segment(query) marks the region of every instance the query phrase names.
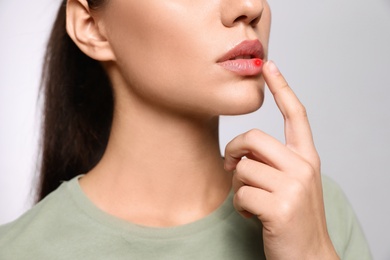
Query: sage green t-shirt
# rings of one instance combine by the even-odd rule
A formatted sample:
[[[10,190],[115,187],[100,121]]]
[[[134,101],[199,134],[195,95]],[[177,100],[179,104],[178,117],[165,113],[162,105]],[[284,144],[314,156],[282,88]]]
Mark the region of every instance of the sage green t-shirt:
[[[205,218],[186,225],[169,228],[155,228],[139,226],[114,217],[98,209],[84,194],[76,177],[68,182],[64,182],[59,188],[15,221],[0,227],[0,260],[39,259],[84,259],[140,259],[144,260],[153,259],[264,259],[261,231],[261,223],[256,218],[246,219],[240,216],[235,210],[232,204],[233,193],[229,196],[219,208]],[[369,249],[359,224],[352,210],[345,197],[338,187],[327,178],[323,178],[324,196],[329,233],[336,249],[341,259],[362,260],[371,259]]]

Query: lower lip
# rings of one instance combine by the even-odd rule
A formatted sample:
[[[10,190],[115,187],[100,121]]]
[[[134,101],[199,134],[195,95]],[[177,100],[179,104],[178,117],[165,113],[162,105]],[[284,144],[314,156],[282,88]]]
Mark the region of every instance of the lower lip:
[[[261,59],[257,58],[252,58],[254,59],[245,59],[229,60],[218,63],[220,66],[241,76],[254,76],[260,74],[262,70],[263,61]]]

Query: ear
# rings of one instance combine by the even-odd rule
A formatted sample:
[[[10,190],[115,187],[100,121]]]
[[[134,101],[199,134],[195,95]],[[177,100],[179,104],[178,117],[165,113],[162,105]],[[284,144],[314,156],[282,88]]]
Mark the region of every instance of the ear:
[[[68,34],[75,43],[80,49],[80,50],[93,59],[100,61],[104,61],[115,60],[115,56],[108,41],[98,23],[92,13],[86,0],[67,0],[66,17],[66,29]]]

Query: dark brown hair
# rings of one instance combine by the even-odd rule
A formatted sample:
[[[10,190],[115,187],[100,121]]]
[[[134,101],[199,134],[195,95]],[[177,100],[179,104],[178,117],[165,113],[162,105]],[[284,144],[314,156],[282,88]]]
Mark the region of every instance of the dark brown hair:
[[[68,35],[66,31],[66,0],[61,3],[49,40],[44,60],[42,79],[42,92],[44,96],[43,125],[43,132],[41,142],[41,165],[37,195],[38,201],[57,188],[63,180],[68,180],[79,174],[85,173],[95,166],[102,156],[107,144],[111,126],[113,113],[113,95],[109,79],[101,64],[87,56],[78,48]],[[88,0],[91,9],[96,9],[103,4],[103,0]]]

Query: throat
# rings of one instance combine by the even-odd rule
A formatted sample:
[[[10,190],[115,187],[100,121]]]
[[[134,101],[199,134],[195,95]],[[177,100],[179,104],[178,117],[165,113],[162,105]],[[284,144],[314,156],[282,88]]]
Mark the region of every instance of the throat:
[[[135,179],[129,179],[118,176],[112,177],[108,179],[91,172],[85,176],[80,180],[80,184],[87,197],[99,208],[105,212],[113,216],[138,225],[153,227],[170,227],[184,225],[202,219],[217,209],[225,201],[231,190],[231,185],[232,175],[226,172],[214,173],[210,173],[210,178],[196,179],[188,175],[180,174],[174,179],[166,179],[161,181],[151,180],[142,182]],[[189,178],[192,180],[186,180],[183,178]]]

